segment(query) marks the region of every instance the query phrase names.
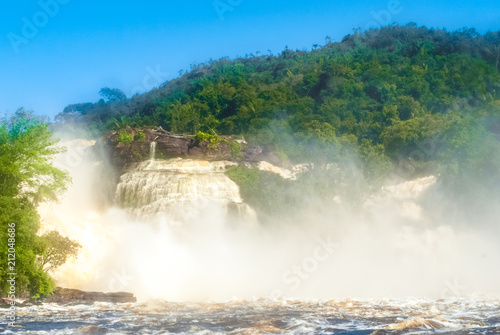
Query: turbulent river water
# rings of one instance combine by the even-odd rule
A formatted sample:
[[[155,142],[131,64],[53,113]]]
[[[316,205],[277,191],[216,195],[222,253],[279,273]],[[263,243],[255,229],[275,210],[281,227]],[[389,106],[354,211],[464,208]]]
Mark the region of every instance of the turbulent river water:
[[[18,310],[18,321],[15,328],[11,328],[3,333],[46,334],[187,334],[210,335],[223,334],[242,335],[285,334],[307,335],[318,334],[349,334],[353,335],[386,334],[500,334],[500,300],[447,299],[433,300],[428,299],[380,300],[375,299],[369,300],[350,299],[321,301],[287,300],[260,300],[237,300],[221,303],[177,303],[161,301],[151,301],[143,303],[123,304],[96,303],[92,305],[63,306],[50,304],[22,308]]]
[[[438,178],[430,176],[381,188],[375,196],[355,200],[357,211],[347,211],[346,200],[336,196],[327,207],[318,208],[316,199],[304,199],[305,211],[295,218],[265,226],[259,224],[255,211],[243,202],[237,185],[224,174],[225,169],[235,163],[180,159],[156,160],[152,143],[150,160],[131,166],[120,178],[108,205],[102,201],[94,186],[110,182],[105,178],[97,179],[92,171],[103,170],[103,162],[95,159],[87,149],[93,141],[66,141],[69,150],[55,162],[72,173],[73,185],[58,204],[41,204],[42,232],[55,229],[83,245],[79,255],[52,273],[59,286],[97,291],[130,291],[139,298],[139,303],[127,304],[96,303],[85,305],[65,305],[47,304],[18,307],[16,327],[3,328],[4,333],[43,334],[401,334],[500,334],[499,237],[473,225],[459,225],[460,218],[431,209],[441,200],[436,196],[426,203],[421,196],[436,185]],[[296,173],[262,162],[257,167],[290,179],[295,178]]]

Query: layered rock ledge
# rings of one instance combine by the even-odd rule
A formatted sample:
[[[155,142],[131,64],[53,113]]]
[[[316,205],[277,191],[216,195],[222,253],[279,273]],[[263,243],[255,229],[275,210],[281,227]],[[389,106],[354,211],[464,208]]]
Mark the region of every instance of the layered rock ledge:
[[[199,141],[196,136],[188,135],[177,135],[164,130],[160,127],[153,129],[147,129],[139,130],[128,127],[124,130],[134,138],[139,133],[143,133],[142,139],[133,141],[127,144],[119,141],[119,132],[108,132],[102,139],[102,141],[112,164],[121,169],[131,164],[147,160],[151,158],[151,143],[155,141],[155,158],[162,159],[178,158],[195,159],[200,159],[212,161],[221,161],[225,160],[252,163],[257,163],[261,161],[265,161],[277,165],[282,165],[281,161],[275,153],[273,148],[265,146],[248,145],[244,139],[231,136],[219,136],[220,141],[214,144],[207,141]]]

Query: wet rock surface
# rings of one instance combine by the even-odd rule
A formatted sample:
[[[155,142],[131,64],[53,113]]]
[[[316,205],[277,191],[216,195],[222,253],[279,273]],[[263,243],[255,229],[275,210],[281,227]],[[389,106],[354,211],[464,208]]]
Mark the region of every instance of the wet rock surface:
[[[46,298],[44,302],[52,303],[67,304],[76,302],[83,303],[103,302],[118,303],[127,303],[136,302],[137,300],[132,293],[124,292],[112,292],[108,293],[100,292],[89,292],[76,289],[73,289],[57,287],[54,291],[54,294]]]

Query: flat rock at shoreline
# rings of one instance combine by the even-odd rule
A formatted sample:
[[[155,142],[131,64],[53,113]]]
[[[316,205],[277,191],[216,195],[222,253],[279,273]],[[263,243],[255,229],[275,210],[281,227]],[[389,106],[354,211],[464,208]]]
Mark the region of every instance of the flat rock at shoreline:
[[[137,300],[133,293],[123,292],[112,292],[108,293],[100,292],[89,292],[76,289],[71,289],[58,287],[54,290],[54,294],[46,298],[44,302],[53,303],[59,303],[64,304],[76,302],[86,302],[90,303],[95,302],[126,303],[137,302]]]

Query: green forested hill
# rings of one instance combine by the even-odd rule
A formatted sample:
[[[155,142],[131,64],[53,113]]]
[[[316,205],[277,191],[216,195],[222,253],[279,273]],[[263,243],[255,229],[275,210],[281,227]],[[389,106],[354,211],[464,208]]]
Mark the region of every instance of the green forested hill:
[[[498,226],[500,177],[500,32],[491,32],[481,35],[469,28],[454,32],[412,26],[391,26],[346,36],[341,42],[332,43],[328,37],[324,46],[314,46],[312,51],[295,51],[287,49],[277,55],[251,55],[233,60],[223,59],[193,66],[191,70],[149,92],[128,98],[118,89],[103,88],[100,92],[103,98],[95,103],[79,103],[68,106],[56,118],[55,127],[73,124],[94,130],[98,135],[107,130],[120,128],[121,146],[145,139],[127,134],[130,129],[160,126],[175,133],[198,134],[196,138],[216,146],[220,135],[243,135],[248,142],[259,145],[274,153],[285,163],[310,163],[308,173],[300,174],[295,181],[285,180],[273,173],[239,167],[230,168],[226,174],[238,183],[245,201],[265,216],[280,216],[282,222],[287,223],[332,206],[337,195],[345,208],[352,203],[355,211],[361,207],[364,190],[387,178],[408,178],[426,174],[439,174],[442,192],[428,198],[425,206],[438,208],[440,217],[474,226],[491,222]],[[40,236],[36,235],[41,222],[35,208],[39,202],[55,198],[68,182],[67,174],[50,165],[51,157],[59,151],[45,122],[21,109],[9,120],[0,120],[0,219],[6,228],[0,235],[3,245],[1,255],[5,260],[10,246],[16,244],[17,292],[39,298],[51,293],[54,284],[46,272],[77,253],[78,244],[53,232]],[[0,267],[0,296],[6,296],[11,288],[7,283],[9,270],[6,263]],[[241,157],[240,147],[233,147],[235,160]],[[305,207],[315,211],[301,211]]]
[[[482,36],[472,29],[450,32],[412,25],[390,26],[346,36],[341,42],[334,43],[327,37],[325,46],[314,46],[312,51],[294,51],[286,49],[278,55],[251,55],[233,60],[223,59],[193,66],[191,70],[151,91],[128,99],[119,89],[101,89],[102,98],[99,102],[69,105],[56,120],[82,123],[96,130],[105,130],[128,125],[132,127],[160,126],[175,133],[195,134],[200,131],[207,133],[241,135],[254,144],[271,145],[283,159],[294,161],[340,158],[348,147],[365,163],[365,175],[374,176],[397,168],[405,177],[427,171],[456,173],[468,167],[478,174],[490,174],[500,166],[497,151],[500,128],[499,116],[500,104],[500,32],[490,32]]]

